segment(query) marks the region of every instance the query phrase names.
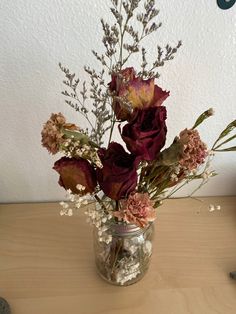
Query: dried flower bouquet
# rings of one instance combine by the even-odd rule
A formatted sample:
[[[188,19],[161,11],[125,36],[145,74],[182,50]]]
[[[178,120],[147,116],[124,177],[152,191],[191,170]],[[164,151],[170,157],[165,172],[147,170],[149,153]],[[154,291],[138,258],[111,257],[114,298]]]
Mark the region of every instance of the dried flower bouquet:
[[[106,51],[102,54],[92,51],[101,66],[100,70],[84,67],[90,78],[89,88],[87,82],[80,84],[80,80],[66,68],[59,64],[65,75],[64,85],[68,88],[62,92],[66,97],[66,103],[77,111],[87,122],[86,128],[67,122],[62,113],[52,114],[42,129],[42,144],[52,154],[61,153],[65,156],[60,158],[53,167],[59,174],[59,184],[67,190],[69,202],[61,202],[63,215],[72,215],[73,209],[84,207],[90,221],[97,228],[98,248],[100,259],[97,259],[97,265],[102,276],[111,282],[122,285],[132,283],[143,274],[148,264],[151,253],[151,240],[149,227],[156,217],[156,209],[162,204],[163,200],[169,198],[183,186],[194,180],[199,180],[200,184],[194,192],[208,182],[209,178],[215,176],[216,172],[209,167],[215,152],[235,151],[236,147],[224,147],[236,137],[232,133],[236,126],[236,120],[230,123],[221,133],[210,149],[202,141],[197,129],[200,124],[214,114],[211,108],[199,116],[194,125],[181,131],[170,146],[165,148],[167,129],[166,125],[167,111],[163,103],[170,94],[155,83],[159,76],[158,68],[173,59],[181,44],[181,40],[173,47],[167,44],[165,48],[157,46],[157,55],[151,64],[147,60],[143,39],[159,29],[162,24],[154,22],[159,12],[156,8],[154,0],[111,0],[111,12],[114,17],[114,24],[110,25],[102,19],[101,22],[104,34],[102,41]],[[133,237],[126,227],[124,234],[129,234],[129,238],[117,234],[117,226],[130,226],[146,231]],[[142,61],[139,68],[128,67],[127,63],[133,54],[140,54]],[[125,146],[112,141],[113,131],[117,126]],[[90,204],[94,202],[98,203],[96,207]]]

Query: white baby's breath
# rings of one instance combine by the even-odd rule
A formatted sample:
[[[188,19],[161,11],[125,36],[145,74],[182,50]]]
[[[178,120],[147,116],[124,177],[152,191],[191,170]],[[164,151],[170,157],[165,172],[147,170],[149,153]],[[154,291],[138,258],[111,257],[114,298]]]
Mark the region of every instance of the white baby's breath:
[[[67,202],[62,201],[59,203],[62,207],[62,211],[61,209],[60,214],[61,216],[65,215],[68,216],[72,216],[74,212],[74,211],[82,207],[80,206],[85,206],[89,204],[89,199],[88,201],[89,195],[86,194],[82,196],[81,195],[73,194],[71,190],[67,190],[66,195]],[[84,191],[85,189],[85,187],[79,184],[78,183],[77,188],[80,191]]]
[[[98,230],[97,229],[98,234],[98,238],[100,242],[104,242],[108,245],[112,240],[112,236],[107,232],[109,228],[109,221],[112,219],[113,215],[109,212],[108,208],[106,212],[104,210],[100,205],[96,205],[98,206],[89,207],[85,212],[85,213],[88,217],[87,222],[95,226]]]
[[[212,204],[210,204],[209,207],[209,212],[211,212],[215,211],[215,206]]]
[[[209,211],[212,212],[216,210],[219,210],[217,211],[221,210],[221,206],[220,205],[216,205],[210,204],[209,207]]]

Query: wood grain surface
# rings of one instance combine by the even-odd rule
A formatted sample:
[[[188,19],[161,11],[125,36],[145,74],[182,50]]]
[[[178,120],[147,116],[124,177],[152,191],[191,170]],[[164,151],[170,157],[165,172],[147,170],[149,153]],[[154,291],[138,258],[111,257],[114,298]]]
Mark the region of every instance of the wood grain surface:
[[[59,205],[55,203],[0,205],[0,296],[8,301],[12,309],[12,314],[135,314],[214,314],[236,314],[236,282],[229,278],[229,272],[236,269],[236,197],[211,197],[198,200],[188,199],[175,199],[167,201],[158,211],[158,218],[155,223],[156,229],[154,251],[151,265],[148,274],[137,284],[127,287],[118,287],[112,286],[103,281],[96,273],[94,264],[91,229],[86,223],[82,208],[78,214],[71,217],[60,217],[59,212]],[[209,204],[221,205],[221,210],[210,213],[208,208]]]

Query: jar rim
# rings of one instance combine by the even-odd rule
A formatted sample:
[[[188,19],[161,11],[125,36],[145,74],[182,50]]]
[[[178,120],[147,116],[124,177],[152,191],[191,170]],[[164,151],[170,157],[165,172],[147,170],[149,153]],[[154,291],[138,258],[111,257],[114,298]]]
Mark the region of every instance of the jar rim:
[[[132,234],[139,234],[144,232],[149,228],[152,223],[152,222],[147,225],[146,227],[142,228],[134,224],[132,224],[124,222],[115,222],[110,225],[111,234],[119,236],[124,236]]]

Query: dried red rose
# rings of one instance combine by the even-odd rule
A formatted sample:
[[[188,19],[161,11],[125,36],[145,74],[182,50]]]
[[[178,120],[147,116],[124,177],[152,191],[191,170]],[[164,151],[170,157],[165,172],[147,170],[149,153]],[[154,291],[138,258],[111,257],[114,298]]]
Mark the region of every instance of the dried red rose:
[[[97,184],[96,177],[96,173],[94,169],[88,161],[84,159],[79,158],[79,159],[74,158],[62,157],[61,159],[55,162],[53,169],[57,171],[60,175],[58,183],[67,190],[70,189],[73,194],[85,194],[93,192]],[[78,190],[77,185],[81,185],[85,188],[82,192]]]
[[[97,152],[101,160],[103,167],[102,169],[97,169],[97,176],[99,184],[104,193],[109,197],[114,200],[119,200],[122,198],[126,197],[136,188],[137,182],[137,164],[138,162],[134,155],[128,154],[120,144],[113,142],[109,144],[108,149],[101,149]]]
[[[133,114],[131,120],[124,126],[121,134],[122,138],[126,144],[129,151],[137,156],[142,160],[152,161],[157,158],[158,154],[164,145],[165,143],[167,130],[165,122],[166,118],[166,108],[162,106],[158,107],[152,107],[142,110],[136,109]]]
[[[129,119],[133,109],[137,108],[142,109],[147,108],[153,106],[160,106],[163,102],[169,95],[169,92],[163,91],[161,88],[154,84],[154,78],[146,80],[135,76],[135,72],[133,68],[127,68],[117,73],[112,75],[112,80],[109,84],[110,89],[114,95],[113,106],[117,119],[124,121]]]

